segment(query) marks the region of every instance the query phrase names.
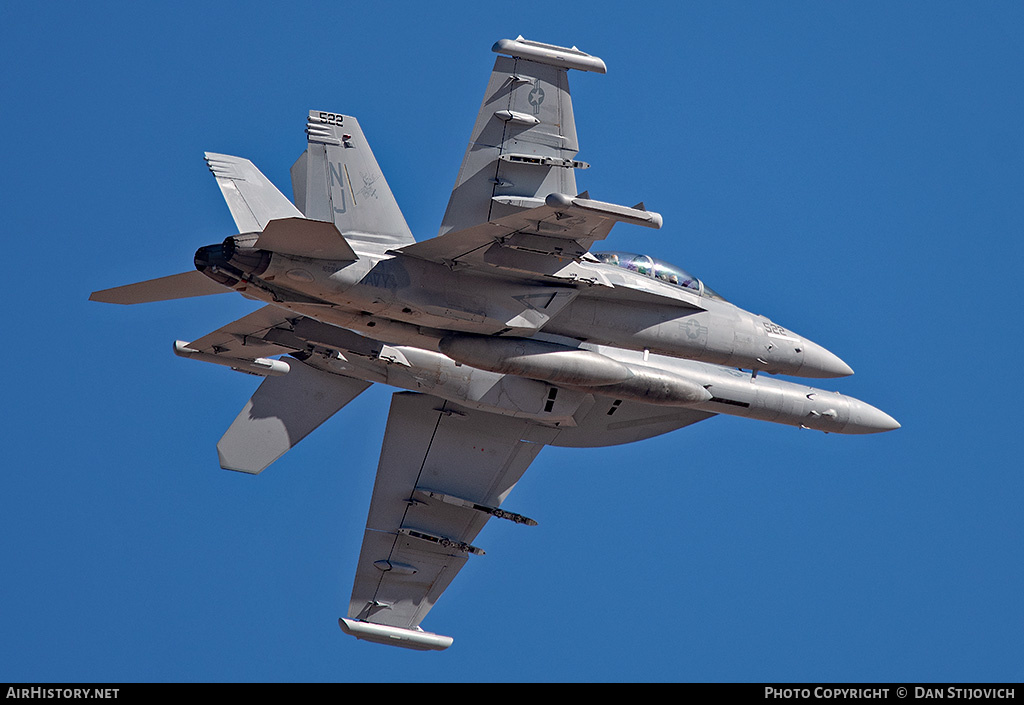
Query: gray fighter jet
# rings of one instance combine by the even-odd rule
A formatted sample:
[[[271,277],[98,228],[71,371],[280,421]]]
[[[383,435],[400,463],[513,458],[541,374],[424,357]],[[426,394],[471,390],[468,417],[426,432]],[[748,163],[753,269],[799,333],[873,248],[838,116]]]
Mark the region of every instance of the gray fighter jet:
[[[415,242],[355,117],[311,110],[306,123],[307,148],[292,168],[294,205],[247,160],[209,152],[206,157],[240,233],[196,252],[194,271],[93,293],[92,301],[131,304],[235,291],[268,305],[195,341],[174,343],[174,353],[266,377],[217,445],[222,468],[258,474],[374,382],[399,387],[393,398],[348,612],[340,628],[360,639],[423,650],[448,648],[453,639],[421,630],[420,623],[469,557],[485,553],[471,543],[491,516],[530,526],[535,521],[501,507],[517,481],[544,445],[587,447],[623,444],[666,433],[723,413],[834,433],[869,434],[900,427],[889,415],[857,399],[757,373],[823,378],[853,374],[847,364],[818,344],[726,301],[702,281],[681,268],[642,254],[590,251],[619,221],[660,229],[663,218],[640,204],[630,207],[595,200],[575,188],[578,146],[567,78],[569,69],[605,73],[604,61],[580,51],[516,38],[494,44],[498,56],[438,237]]]

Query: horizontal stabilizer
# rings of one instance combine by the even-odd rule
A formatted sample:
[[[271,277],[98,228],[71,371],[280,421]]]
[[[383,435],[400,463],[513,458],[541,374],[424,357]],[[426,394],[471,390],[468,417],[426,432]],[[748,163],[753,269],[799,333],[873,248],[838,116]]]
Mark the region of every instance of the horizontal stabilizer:
[[[88,299],[94,301],[126,305],[195,297],[229,292],[231,289],[224,287],[197,270],[93,292]]]
[[[367,388],[371,383],[324,372],[292,359],[289,373],[278,377],[267,377],[217,444],[221,468],[254,474],[258,474],[281,456]]]
[[[215,177],[240,233],[261,231],[271,220],[285,218],[302,217],[302,213],[247,159],[214,153],[205,153],[208,166]]]
[[[297,217],[274,220],[268,223],[255,244],[256,248],[280,253],[320,259],[351,261],[357,260],[357,256],[351,247],[332,222],[317,221]]]

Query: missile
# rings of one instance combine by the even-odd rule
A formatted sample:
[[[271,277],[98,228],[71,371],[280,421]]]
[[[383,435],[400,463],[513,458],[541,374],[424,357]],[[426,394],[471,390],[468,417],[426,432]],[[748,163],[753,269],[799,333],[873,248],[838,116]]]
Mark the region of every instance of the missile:
[[[174,354],[180,357],[198,360],[229,367],[237,371],[243,372],[260,376],[282,376],[290,371],[289,362],[267,358],[244,359],[224,356],[202,352],[188,347],[186,342],[178,340],[174,344]]]

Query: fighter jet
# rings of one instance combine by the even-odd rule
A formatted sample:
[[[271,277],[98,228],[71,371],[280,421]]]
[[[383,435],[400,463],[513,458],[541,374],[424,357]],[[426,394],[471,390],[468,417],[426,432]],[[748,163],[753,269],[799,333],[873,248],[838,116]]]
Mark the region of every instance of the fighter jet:
[[[175,341],[175,354],[266,377],[216,446],[222,468],[257,475],[375,382],[395,387],[348,611],[339,626],[359,639],[420,650],[444,650],[453,639],[421,629],[423,619],[470,556],[485,554],[472,543],[491,517],[531,526],[536,521],[502,507],[512,489],[544,445],[590,447],[623,444],[657,436],[724,413],[832,433],[866,434],[899,428],[892,417],[860,400],[758,373],[824,378],[853,374],[849,366],[822,346],[765,318],[736,307],[688,271],[647,255],[594,249],[618,221],[659,229],[663,218],[640,204],[628,207],[593,199],[576,188],[578,144],[567,77],[570,70],[606,73],[604,61],[578,50],[516,38],[495,43],[495,64],[438,236],[416,242],[354,116],[311,110],[306,121],[307,148],[291,168],[294,204],[247,159],[212,153],[205,154],[239,232],[195,252],[193,271],[92,293],[92,301],[132,304],[236,291],[266,306],[195,341]]]

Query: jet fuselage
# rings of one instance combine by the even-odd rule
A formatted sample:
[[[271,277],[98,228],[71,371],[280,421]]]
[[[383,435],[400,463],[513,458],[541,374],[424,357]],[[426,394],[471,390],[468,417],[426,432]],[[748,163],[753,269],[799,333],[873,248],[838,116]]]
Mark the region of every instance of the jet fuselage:
[[[553,280],[549,284],[512,276],[496,267],[493,273],[444,265],[394,253],[361,253],[355,261],[322,260],[262,251],[245,246],[256,239],[240,236],[226,240],[224,245],[202,248],[196,255],[197,268],[218,281],[239,288],[247,296],[289,308],[323,322],[355,330],[389,342],[437,349],[438,341],[450,331],[490,336],[531,337],[541,332],[585,342],[759,371],[813,378],[841,377],[853,371],[839,358],[821,346],[770,321],[719,298],[704,296],[601,263],[588,263],[587,267],[614,271],[619,286],[569,284]]]

